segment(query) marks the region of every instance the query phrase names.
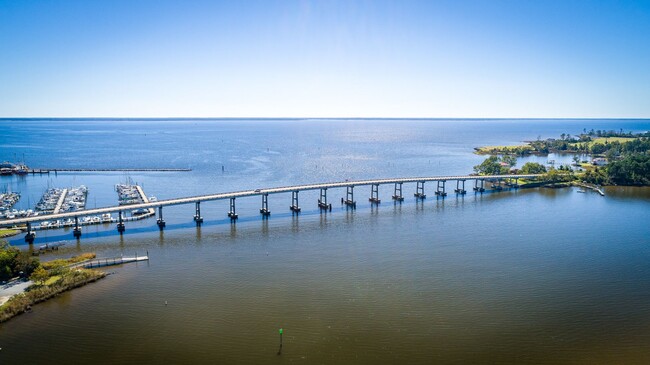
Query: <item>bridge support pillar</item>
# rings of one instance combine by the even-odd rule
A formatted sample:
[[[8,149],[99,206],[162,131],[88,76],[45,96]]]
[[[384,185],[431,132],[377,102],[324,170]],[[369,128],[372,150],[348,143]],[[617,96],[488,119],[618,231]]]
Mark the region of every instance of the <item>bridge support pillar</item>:
[[[519,188],[518,179],[516,176],[514,179],[514,184],[512,186],[516,189],[518,189]]]
[[[322,210],[328,210],[331,212],[332,209],[332,205],[327,203],[327,188],[321,188],[320,191],[320,197],[318,201],[318,207]]]
[[[25,238],[25,242],[31,245],[32,244],[34,243],[35,237],[35,233],[36,232],[32,231],[31,223],[29,222],[26,223],[27,229],[27,230]]]
[[[398,182],[400,183],[395,183],[394,188],[394,194],[392,197],[392,199],[396,201],[400,201],[400,202],[404,200],[404,198],[402,194],[402,184],[404,183]]]
[[[474,186],[473,190],[476,192],[481,192],[481,193],[485,191],[484,186],[484,179],[475,179],[474,182]],[[480,186],[479,184],[480,181]]]
[[[425,199],[426,197],[425,193],[424,192],[424,181],[418,181],[416,187],[416,193],[413,195],[417,198],[415,199]]]
[[[236,211],[235,198],[233,197],[234,198],[230,198],[230,209],[228,215],[231,219],[231,221],[236,221],[234,220],[238,219],[238,214],[237,216]]]
[[[195,204],[195,214],[193,218],[196,223],[196,225],[200,225],[203,223],[203,219],[201,215],[200,208],[200,201],[197,201]]]
[[[457,180],[457,185],[455,190],[454,191],[459,194],[463,195],[466,194],[465,186],[465,182],[466,180],[462,179],[464,180]],[[462,188],[460,185],[462,181]]]
[[[117,230],[120,234],[121,236],[125,230],[125,226],[124,224],[122,211],[119,211],[118,214],[118,219]]]
[[[297,213],[301,211],[301,208],[299,207],[298,196],[299,191],[293,191],[292,194],[292,206],[291,204],[290,209],[293,213]]]
[[[163,218],[163,208],[164,207],[160,206],[158,208],[159,213],[158,214],[159,216],[157,220],[157,224],[160,230],[163,230],[166,225],[166,224]]]
[[[501,181],[498,177],[495,184],[494,182],[492,185],[492,189],[499,191],[503,190],[503,187],[501,185]]]
[[[440,180],[438,181],[437,182],[437,188],[435,194],[438,196],[443,197],[447,196],[447,194],[445,190],[445,186],[446,180]]]
[[[346,198],[343,203],[347,206],[349,207],[356,208],[356,201],[354,201],[354,186],[347,186],[346,189]]]
[[[75,225],[73,231],[73,236],[78,239],[80,238],[82,234],[79,224],[78,218],[79,217],[75,216]]]
[[[261,213],[263,217],[267,217],[270,215],[270,211],[268,208],[268,194],[266,193],[264,194],[262,194],[262,206],[260,210],[260,214]]]
[[[379,198],[378,187],[379,189],[379,184],[372,184],[371,187],[371,196],[369,199],[369,201],[373,204],[378,204],[382,201]]]

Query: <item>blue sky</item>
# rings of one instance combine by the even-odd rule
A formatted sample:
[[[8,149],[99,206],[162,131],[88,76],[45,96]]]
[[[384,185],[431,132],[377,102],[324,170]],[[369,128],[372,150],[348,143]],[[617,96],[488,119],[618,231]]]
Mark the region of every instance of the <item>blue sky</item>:
[[[0,0],[0,117],[470,117],[593,117],[597,118],[650,117],[650,1],[511,0],[455,1],[200,1]]]

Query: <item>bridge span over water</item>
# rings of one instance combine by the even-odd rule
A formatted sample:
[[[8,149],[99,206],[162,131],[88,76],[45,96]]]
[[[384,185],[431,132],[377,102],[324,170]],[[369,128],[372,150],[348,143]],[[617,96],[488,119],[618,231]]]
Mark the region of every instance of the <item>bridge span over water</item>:
[[[501,189],[500,181],[514,188],[519,188],[518,179],[534,179],[542,175],[536,174],[525,175],[501,175],[479,176],[475,175],[459,176],[441,176],[396,178],[334,182],[256,189],[162,200],[129,205],[115,206],[78,211],[43,215],[0,221],[0,227],[11,227],[26,224],[27,232],[25,239],[27,243],[33,243],[35,235],[31,227],[32,223],[70,218],[75,220],[73,233],[76,238],[82,236],[78,217],[92,216],[118,212],[118,218],[117,229],[120,234],[125,231],[123,212],[139,209],[158,209],[158,215],[157,224],[161,230],[166,226],[163,217],[163,207],[176,205],[195,204],[195,211],[194,220],[199,226],[203,221],[200,211],[200,202],[230,199],[230,209],[227,215],[234,222],[238,218],[235,202],[237,198],[256,196],[262,196],[262,204],[260,212],[265,218],[271,214],[268,205],[268,198],[269,194],[292,193],[292,199],[289,209],[297,214],[301,209],[298,203],[298,195],[300,191],[315,190],[320,190],[320,197],[317,203],[320,209],[331,211],[332,206],[327,199],[327,189],[346,188],[346,198],[341,198],[341,203],[352,208],[356,208],[356,202],[354,198],[354,188],[360,186],[371,186],[369,201],[374,204],[380,203],[379,194],[379,186],[393,184],[393,190],[392,199],[396,201],[404,201],[402,185],[406,183],[415,183],[416,187],[414,195],[416,199],[426,199],[424,186],[426,182],[436,182],[434,194],[438,197],[443,198],[447,196],[446,184],[449,180],[455,182],[454,194],[466,194],[465,181],[473,181],[473,191],[480,193],[485,192],[484,181],[497,182],[496,188]]]

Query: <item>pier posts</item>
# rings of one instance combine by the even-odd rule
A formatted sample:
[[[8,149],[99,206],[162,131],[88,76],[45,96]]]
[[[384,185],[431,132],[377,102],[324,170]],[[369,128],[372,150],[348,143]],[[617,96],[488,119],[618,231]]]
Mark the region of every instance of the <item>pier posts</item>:
[[[354,191],[353,193],[354,186],[347,186],[346,189],[346,199],[344,200],[344,204],[347,206],[354,208],[356,208],[356,203],[354,200]]]
[[[416,187],[416,193],[413,195],[417,198],[415,199],[425,199],[426,197],[426,195],[424,193],[424,181],[418,181]]]
[[[327,203],[327,188],[321,188],[320,191],[320,197],[318,201],[318,205],[321,210],[329,210],[331,213],[332,207],[332,205]]]
[[[200,208],[200,201],[197,201],[195,204],[195,214],[193,218],[197,225],[201,225],[203,223],[203,219],[201,215]]]
[[[400,202],[404,200],[404,198],[402,194],[402,184],[404,183],[399,182],[394,184],[394,194],[392,197],[392,199],[396,201],[400,201]]]
[[[234,198],[230,198],[230,210],[227,216],[231,218],[231,221],[236,221],[234,220],[238,219],[238,215],[236,213],[235,198],[233,197]]]
[[[465,186],[465,182],[466,180],[462,179],[464,180],[457,180],[457,185],[455,190],[454,191],[459,194],[463,195],[466,194]],[[461,189],[460,184],[462,181],[462,187]]]
[[[26,224],[27,230],[25,238],[25,242],[31,245],[32,243],[33,245],[35,238],[35,234],[33,230],[32,232],[32,227],[30,222],[27,222]]]
[[[298,199],[298,195],[299,191],[292,191],[292,205],[290,206],[290,210],[295,213],[297,213],[301,211],[301,209],[299,206]]]
[[[122,211],[119,211],[118,214],[118,220],[117,229],[121,236],[125,230],[125,226],[123,220],[123,216]]]
[[[81,237],[81,232],[82,234],[79,224],[78,218],[79,217],[75,216],[75,225],[73,231],[73,236],[78,239]]]
[[[369,199],[369,201],[373,204],[378,204],[381,202],[379,198],[378,191],[379,184],[372,184],[371,187],[371,196]]]
[[[157,220],[157,224],[160,230],[163,230],[166,224],[163,218],[163,207],[162,205],[158,207],[159,214],[158,212],[158,214],[159,216]]]
[[[484,179],[475,179],[474,182],[474,186],[473,190],[476,192],[481,192],[481,193],[485,191],[484,186]],[[480,187],[479,184],[479,180],[480,182]]]
[[[262,206],[260,210],[260,212],[263,216],[264,217],[268,217],[270,214],[270,212],[268,208],[268,193],[264,193],[263,195],[262,193]]]
[[[446,180],[440,180],[438,181],[437,182],[437,188],[435,194],[436,195],[442,197],[448,196],[445,190],[445,186]]]
[[[514,184],[512,186],[516,189],[520,188],[519,187],[518,180],[518,178],[517,177],[513,178],[514,180]]]

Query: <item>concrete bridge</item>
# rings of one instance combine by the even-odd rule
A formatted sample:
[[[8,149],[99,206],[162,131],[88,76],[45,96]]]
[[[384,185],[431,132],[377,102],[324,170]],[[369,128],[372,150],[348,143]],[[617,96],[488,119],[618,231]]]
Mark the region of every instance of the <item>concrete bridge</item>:
[[[373,204],[379,204],[379,185],[393,185],[393,192],[392,199],[396,201],[404,201],[402,185],[406,183],[417,183],[414,195],[416,199],[426,199],[424,184],[431,181],[436,183],[434,193],[437,197],[443,198],[447,196],[446,184],[449,180],[455,182],[454,193],[461,195],[466,194],[465,185],[466,181],[473,181],[473,191],[480,193],[485,192],[484,181],[492,181],[497,182],[496,189],[501,189],[500,181],[518,189],[518,179],[534,179],[542,175],[536,174],[526,175],[452,176],[416,177],[350,181],[324,183],[257,189],[163,200],[128,205],[91,209],[75,212],[70,212],[44,215],[0,221],[0,227],[10,227],[20,225],[27,225],[26,243],[33,243],[35,236],[31,224],[36,222],[72,218],[76,221],[73,233],[77,239],[81,236],[79,217],[100,215],[107,213],[118,213],[117,231],[121,234],[125,231],[123,212],[138,209],[158,209],[158,215],[157,224],[161,230],[166,226],[163,217],[163,207],[172,205],[195,204],[195,211],[194,220],[198,226],[204,221],[199,209],[201,202],[230,199],[230,209],[227,215],[234,223],[238,217],[235,202],[237,198],[256,196],[262,196],[262,203],[260,211],[263,217],[267,217],[271,214],[268,206],[268,198],[269,194],[292,193],[292,199],[289,209],[295,213],[299,213],[301,209],[298,203],[298,195],[300,191],[313,190],[320,190],[320,198],[317,203],[320,209],[331,211],[332,206],[327,199],[327,190],[335,188],[346,188],[346,198],[341,198],[341,203],[352,208],[356,208],[356,202],[354,198],[354,188],[360,186],[371,186],[369,201]]]

